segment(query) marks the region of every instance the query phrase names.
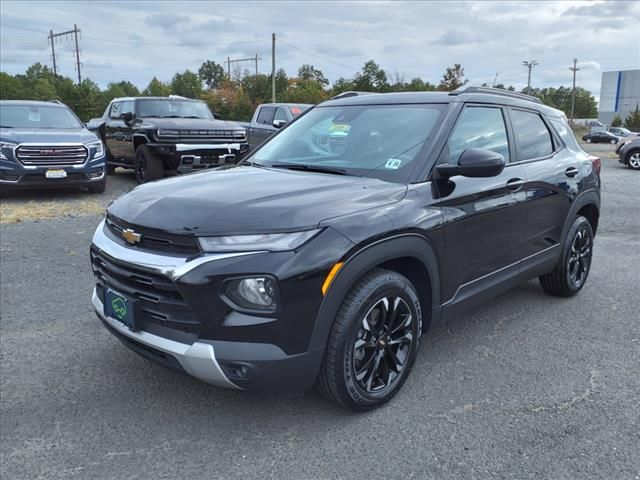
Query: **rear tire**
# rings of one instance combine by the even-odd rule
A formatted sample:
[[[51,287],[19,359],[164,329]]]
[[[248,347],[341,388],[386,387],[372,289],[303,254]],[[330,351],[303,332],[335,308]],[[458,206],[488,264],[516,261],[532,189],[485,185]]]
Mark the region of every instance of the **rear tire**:
[[[348,293],[337,314],[331,330],[317,384],[321,393],[331,401],[354,411],[367,411],[389,401],[401,388],[409,374],[418,350],[422,326],[422,316],[419,299],[414,287],[408,279],[396,272],[382,269],[374,269],[363,276]]]
[[[570,228],[564,243],[561,256],[553,271],[539,277],[540,284],[547,293],[557,296],[570,297],[578,293],[584,285],[589,274],[593,251],[593,244],[594,234],[590,223],[584,216],[577,216]]]
[[[164,174],[164,166],[162,160],[152,153],[150,149],[145,145],[141,145],[136,151],[135,170],[135,176],[138,183],[143,183],[163,178]]]

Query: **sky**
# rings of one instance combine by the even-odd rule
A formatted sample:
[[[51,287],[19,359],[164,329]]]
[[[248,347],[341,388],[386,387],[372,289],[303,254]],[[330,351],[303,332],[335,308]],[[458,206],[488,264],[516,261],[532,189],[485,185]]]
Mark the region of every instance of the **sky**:
[[[497,81],[521,89],[527,85],[527,71],[522,62],[536,60],[539,64],[532,70],[532,87],[547,87],[572,84],[572,73],[569,69],[574,58],[578,59],[577,85],[587,88],[598,98],[602,71],[640,68],[640,1],[446,2],[313,2],[242,2],[105,1],[39,2],[0,0],[0,70],[13,74],[20,73],[36,61],[51,66],[51,50],[47,37],[49,31],[60,32],[73,29],[75,23],[80,29],[81,73],[104,87],[110,82],[128,80],[143,89],[153,76],[168,82],[177,71],[197,70],[203,61],[210,59],[222,64],[228,57],[235,59],[259,56],[259,72],[268,74],[271,69],[271,34],[276,33],[276,66],[294,77],[299,66],[308,63],[320,69],[332,82],[339,77],[352,78],[367,60],[374,59],[386,72],[390,79],[419,77],[438,84],[446,67],[460,62],[470,83],[476,85]],[[59,38],[55,44],[59,73],[77,79],[73,39]],[[240,65],[253,71],[255,64],[247,62]]]

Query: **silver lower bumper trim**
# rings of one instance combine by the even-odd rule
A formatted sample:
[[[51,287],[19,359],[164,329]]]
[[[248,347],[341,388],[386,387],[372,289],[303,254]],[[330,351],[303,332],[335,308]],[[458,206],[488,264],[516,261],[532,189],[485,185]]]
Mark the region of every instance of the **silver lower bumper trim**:
[[[235,389],[241,389],[228,379],[217,362],[214,350],[212,345],[200,342],[196,342],[190,345],[174,341],[142,331],[133,332],[120,322],[105,315],[102,302],[98,297],[94,288],[92,302],[97,314],[117,332],[138,342],[172,356],[177,360],[187,373],[201,380],[218,386]]]
[[[232,150],[240,150],[240,143],[231,143],[209,144],[185,144],[178,143],[176,146],[176,152],[199,150],[217,150],[226,149],[230,154]]]

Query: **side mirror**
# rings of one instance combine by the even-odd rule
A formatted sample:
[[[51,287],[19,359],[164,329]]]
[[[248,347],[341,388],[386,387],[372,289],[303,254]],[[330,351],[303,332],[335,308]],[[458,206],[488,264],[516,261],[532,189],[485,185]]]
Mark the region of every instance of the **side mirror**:
[[[127,112],[120,115],[120,118],[128,125],[133,121],[135,117],[133,113],[134,112]]]
[[[456,175],[475,178],[486,177],[493,177],[498,175],[504,170],[505,164],[504,157],[500,154],[490,150],[474,148],[469,148],[464,151],[460,157],[457,165],[443,164],[436,166],[437,175],[441,178],[449,178]]]
[[[272,126],[278,129],[279,129],[287,123],[287,121],[283,120],[274,120]]]
[[[214,119],[219,120],[223,119],[222,118],[221,115],[215,112],[213,112],[213,115]]]

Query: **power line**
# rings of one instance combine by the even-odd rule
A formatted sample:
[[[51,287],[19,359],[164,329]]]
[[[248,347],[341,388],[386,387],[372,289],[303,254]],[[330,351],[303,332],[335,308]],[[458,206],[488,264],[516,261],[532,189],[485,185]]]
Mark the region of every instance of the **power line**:
[[[355,68],[332,60],[317,54],[311,52],[291,44],[283,40],[279,39],[279,42],[316,58],[320,59],[338,66],[352,70],[359,71],[361,68]]]

